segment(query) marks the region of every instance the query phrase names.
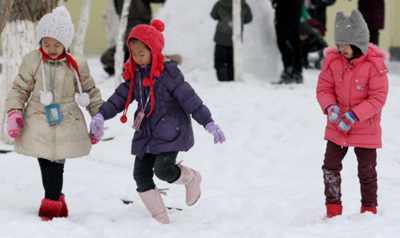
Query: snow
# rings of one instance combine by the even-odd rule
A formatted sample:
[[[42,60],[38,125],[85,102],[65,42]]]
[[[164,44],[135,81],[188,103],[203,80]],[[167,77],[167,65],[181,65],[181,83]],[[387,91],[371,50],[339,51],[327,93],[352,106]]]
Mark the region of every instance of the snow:
[[[168,53],[181,53],[185,61],[181,67],[187,80],[211,110],[214,119],[222,128],[227,138],[227,143],[214,145],[212,136],[194,121],[195,145],[189,152],[183,152],[178,155],[178,161],[201,172],[203,178],[201,199],[192,207],[185,206],[185,186],[173,185],[155,179],[159,188],[169,188],[168,195],[163,199],[167,206],[182,208],[183,211],[172,210],[168,212],[172,224],[162,225],[153,220],[136,193],[132,173],[134,156],[130,155],[130,144],[133,133],[131,126],[134,106],[130,106],[128,124],[122,124],[119,120],[120,115],[106,122],[107,129],[103,138],[112,137],[116,139],[99,142],[86,157],[67,160],[64,177],[64,191],[71,215],[67,218],[56,218],[49,222],[44,222],[36,215],[44,194],[41,182],[40,170],[36,159],[14,153],[0,154],[0,237],[15,238],[27,237],[40,238],[55,237],[92,238],[107,237],[111,238],[148,237],[166,238],[193,237],[236,237],[307,238],[336,237],[345,238],[398,237],[400,233],[400,185],[399,126],[400,110],[398,104],[400,98],[400,63],[387,62],[389,69],[390,91],[383,113],[383,149],[378,150],[378,214],[360,214],[360,197],[356,158],[351,148],[343,163],[342,184],[343,215],[324,221],[325,211],[322,172],[321,168],[326,145],[323,136],[326,119],[322,113],[316,100],[315,91],[319,70],[304,70],[304,85],[272,85],[279,75],[280,57],[277,49],[271,49],[263,55],[257,55],[259,72],[254,74],[255,63],[245,65],[244,82],[221,83],[217,81],[213,67],[213,50],[212,35],[216,22],[209,22],[208,16],[198,17],[199,12],[209,13],[213,4],[208,1],[196,1],[195,7],[187,0],[169,1],[159,13],[160,19],[164,20],[167,26],[165,34]],[[107,76],[99,62],[99,55],[88,55],[89,66],[104,99],[108,98],[114,91],[114,79]],[[266,9],[272,11],[267,5],[263,9],[258,0],[248,1],[254,14]],[[256,30],[258,23],[245,25],[245,32],[256,35],[265,33]],[[244,46],[255,50],[259,41],[247,39]],[[121,202],[122,198],[134,200],[132,204],[126,205]],[[0,142],[0,150],[13,148]],[[274,73],[258,76],[262,69]],[[201,19],[205,25],[194,23],[195,19]],[[90,123],[89,116],[85,111],[86,120]],[[264,54],[261,48],[257,53]],[[197,29],[192,29],[192,22]]]

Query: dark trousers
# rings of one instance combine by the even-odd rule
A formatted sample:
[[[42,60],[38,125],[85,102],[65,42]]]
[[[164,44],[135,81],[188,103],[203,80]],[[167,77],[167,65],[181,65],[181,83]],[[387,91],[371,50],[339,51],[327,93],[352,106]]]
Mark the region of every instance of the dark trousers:
[[[372,44],[378,45],[379,43],[379,31],[377,30],[371,30],[370,28],[370,38],[369,42],[374,43]]]
[[[337,204],[341,205],[341,179],[340,172],[342,169],[342,161],[348,151],[348,147],[342,147],[328,140],[327,144],[324,162],[322,167],[325,187],[326,204]],[[354,151],[357,157],[358,163],[358,175],[361,187],[361,202],[363,206],[373,207],[377,207],[377,174],[376,170],[377,160],[377,156],[376,149],[371,149],[355,147]]]
[[[46,159],[38,158],[39,165],[41,170],[42,181],[45,192],[45,198],[50,200],[59,201],[59,199],[61,195],[63,185],[63,181],[64,165],[65,160],[64,160],[53,162]]]
[[[153,180],[153,176],[154,174],[161,180],[171,183],[175,181],[179,178],[181,173],[180,168],[176,164],[176,158],[179,152],[167,152],[154,155],[155,154],[147,154],[143,157],[136,156],[135,161],[133,175],[135,181],[137,185],[137,192],[143,192],[155,188],[155,184]]]
[[[214,56],[214,66],[216,70],[217,73],[217,77],[219,81],[233,81],[234,79],[234,68],[233,51],[233,47],[231,46],[224,46],[217,44],[216,44]]]
[[[282,11],[276,14],[275,19],[275,27],[278,47],[282,56],[282,60],[285,72],[291,76],[294,74],[301,74],[302,70],[302,61],[300,45],[299,32],[299,25],[301,13],[301,5],[296,9],[290,9],[290,13]]]

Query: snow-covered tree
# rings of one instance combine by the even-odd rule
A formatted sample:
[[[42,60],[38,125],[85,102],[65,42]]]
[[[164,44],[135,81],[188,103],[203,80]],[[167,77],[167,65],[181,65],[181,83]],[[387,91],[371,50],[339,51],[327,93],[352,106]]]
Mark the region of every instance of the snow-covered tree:
[[[118,28],[114,26],[119,25],[119,17],[116,11],[114,3],[114,0],[107,0],[106,7],[106,11],[104,15],[103,14],[103,19],[106,36],[108,48],[112,47],[112,46],[116,45],[116,36],[118,33]]]
[[[121,82],[121,78],[124,61],[124,52],[125,34],[128,21],[129,10],[131,3],[132,0],[124,0],[124,2],[120,19],[120,21],[117,40],[116,45],[116,52],[114,57],[115,61],[115,67],[114,65],[115,73],[115,86],[118,86]]]
[[[242,53],[241,20],[241,0],[233,0],[232,8],[233,28],[233,32],[232,36],[233,44],[234,66],[234,80],[237,81],[243,81],[243,68]]]
[[[0,3],[0,36],[1,34],[3,29],[6,24],[7,21],[10,13],[11,8],[14,2],[14,0],[2,0]]]
[[[18,71],[19,66],[24,56],[37,47],[35,30],[38,22],[42,16],[50,11],[57,6],[58,0],[14,0],[7,23],[6,24],[1,35],[3,59],[2,76],[0,80],[0,131],[2,141],[8,143],[12,143],[12,140],[8,137],[7,132],[3,131],[3,126],[6,116],[4,106],[6,95],[11,86],[11,83]],[[5,3],[8,1],[2,0],[0,5]]]
[[[91,7],[92,0],[84,0],[82,6],[80,18],[77,31],[76,30],[75,39],[76,39],[75,44],[73,50],[82,53],[84,52],[84,42],[89,22],[90,9]]]

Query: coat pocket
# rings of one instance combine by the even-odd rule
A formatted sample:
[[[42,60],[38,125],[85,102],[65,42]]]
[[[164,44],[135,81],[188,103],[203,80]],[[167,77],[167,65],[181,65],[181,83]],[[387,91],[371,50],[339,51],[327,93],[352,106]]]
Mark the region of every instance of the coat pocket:
[[[154,129],[153,133],[156,138],[163,141],[170,142],[174,141],[179,135],[181,129],[180,125],[179,120],[173,117],[162,117],[157,123]]]

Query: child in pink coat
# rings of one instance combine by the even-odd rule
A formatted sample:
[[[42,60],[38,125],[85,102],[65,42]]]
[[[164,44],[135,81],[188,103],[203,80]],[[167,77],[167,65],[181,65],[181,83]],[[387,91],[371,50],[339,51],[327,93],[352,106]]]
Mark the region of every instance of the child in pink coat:
[[[317,86],[317,98],[323,112],[327,117],[327,124],[324,137],[327,141],[327,145],[324,162],[322,167],[324,179],[327,214],[328,218],[342,214],[341,191],[341,179],[340,172],[342,168],[342,161],[348,150],[349,145],[353,147],[358,161],[358,175],[361,187],[361,213],[368,211],[377,214],[377,175],[376,171],[377,157],[376,149],[382,147],[381,136],[382,132],[380,124],[382,109],[387,98],[388,86],[387,70],[384,61],[388,54],[376,46],[369,43],[369,33],[367,25],[360,12],[354,8],[349,17],[345,16],[343,12],[338,11],[335,20],[334,38],[337,48],[326,48],[325,53],[326,57],[323,63]]]

